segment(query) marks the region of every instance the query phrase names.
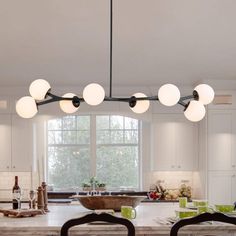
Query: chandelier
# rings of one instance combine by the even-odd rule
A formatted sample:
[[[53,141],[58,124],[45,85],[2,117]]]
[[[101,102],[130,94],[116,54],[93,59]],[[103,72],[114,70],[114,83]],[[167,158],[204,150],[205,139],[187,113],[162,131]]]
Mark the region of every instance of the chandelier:
[[[181,97],[179,89],[173,84],[165,84],[159,88],[157,95],[153,96],[148,96],[140,92],[136,93],[129,97],[113,97],[112,94],[112,53],[113,16],[113,0],[110,0],[110,46],[109,75],[110,83],[109,96],[106,96],[105,91],[101,85],[94,83],[89,84],[84,88],[82,98],[72,93],[67,93],[62,96],[59,96],[52,93],[50,83],[43,79],[37,79],[30,84],[29,90],[30,96],[25,96],[19,99],[16,104],[16,111],[18,115],[24,118],[32,118],[37,114],[39,106],[54,102],[58,102],[62,111],[68,114],[76,112],[79,108],[81,103],[84,102],[92,106],[96,106],[100,104],[104,101],[111,102],[123,102],[127,103],[132,111],[139,114],[147,111],[150,105],[150,101],[157,101],[166,106],[173,106],[178,104],[184,107],[184,114],[187,119],[194,122],[200,121],[204,118],[206,111],[204,106],[212,102],[214,98],[214,91],[211,86],[204,84],[200,84],[194,88],[192,95]]]

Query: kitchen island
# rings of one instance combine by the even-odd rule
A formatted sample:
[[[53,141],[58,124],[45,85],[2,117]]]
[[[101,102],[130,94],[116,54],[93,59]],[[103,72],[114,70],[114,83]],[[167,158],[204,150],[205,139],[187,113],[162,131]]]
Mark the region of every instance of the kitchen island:
[[[0,235],[7,236],[39,235],[58,236],[63,223],[72,218],[79,217],[92,211],[86,209],[80,205],[49,205],[50,212],[44,215],[39,215],[34,217],[16,218],[6,217],[1,214],[0,217]],[[137,217],[132,221],[136,229],[136,235],[169,235],[171,225],[165,223],[164,218],[176,215],[174,210],[178,209],[178,204],[174,203],[142,203],[136,208],[137,212]],[[71,231],[71,235],[126,235],[126,228],[122,226],[113,224],[87,224],[75,227]],[[193,235],[213,235],[214,233],[218,235],[236,235],[236,226],[222,223],[215,223],[211,224],[186,226],[182,231],[183,233]],[[9,208],[10,204],[1,204],[0,208]],[[120,212],[115,214],[119,216]]]

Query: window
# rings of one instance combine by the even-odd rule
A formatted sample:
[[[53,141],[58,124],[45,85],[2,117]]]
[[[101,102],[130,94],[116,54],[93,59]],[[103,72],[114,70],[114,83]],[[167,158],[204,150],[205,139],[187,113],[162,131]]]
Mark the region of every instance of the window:
[[[87,116],[67,116],[60,118],[49,120],[47,124],[48,138],[48,180],[49,184],[53,185],[55,189],[66,189],[78,186],[82,186],[82,183],[87,183],[92,176],[96,176],[98,180],[106,184],[108,189],[124,187],[134,188],[139,189],[139,183],[139,121],[128,117],[113,115],[89,115]]]

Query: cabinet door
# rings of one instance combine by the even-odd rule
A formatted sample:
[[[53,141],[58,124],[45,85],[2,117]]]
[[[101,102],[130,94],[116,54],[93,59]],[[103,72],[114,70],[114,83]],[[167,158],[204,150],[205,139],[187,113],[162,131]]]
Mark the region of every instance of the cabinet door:
[[[166,171],[173,170],[174,170],[176,166],[175,159],[175,140],[174,123],[172,119],[170,114],[159,114],[154,116],[153,122],[151,127],[152,139],[151,138],[152,146],[152,170]]]
[[[234,165],[232,157],[232,152],[233,132],[232,127],[233,113],[230,111],[209,111],[208,126],[208,170],[232,170]]]
[[[189,171],[197,169],[198,159],[198,126],[196,123],[190,122],[183,117],[184,116],[178,117],[176,117],[175,121],[175,125],[176,153],[177,170]]]
[[[12,171],[30,171],[32,163],[31,159],[32,155],[31,156],[32,144],[32,138],[30,130],[30,121],[27,119],[23,119],[17,115],[13,115],[12,118],[12,161],[11,168],[12,166]]]
[[[0,171],[8,171],[10,170],[11,162],[11,116],[6,114],[7,115],[1,114],[0,117]]]
[[[231,149],[231,164],[232,170],[235,170],[236,172],[236,112],[234,109],[232,116],[232,135],[231,140],[232,144]]]
[[[231,190],[231,203],[232,203],[236,202],[236,173],[235,171],[232,175]]]
[[[234,190],[236,186],[234,185],[235,183],[235,175],[236,174],[231,171],[224,171],[226,172],[218,171],[210,171],[209,174],[208,188],[209,200],[210,204],[231,204],[235,201]]]

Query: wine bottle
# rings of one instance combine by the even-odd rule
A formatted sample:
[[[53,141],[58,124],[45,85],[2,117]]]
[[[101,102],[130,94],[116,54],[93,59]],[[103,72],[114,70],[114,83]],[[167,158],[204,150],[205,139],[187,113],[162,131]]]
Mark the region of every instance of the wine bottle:
[[[15,183],[13,187],[12,192],[14,192],[14,190],[20,190],[20,188],[18,184],[18,176],[15,176]],[[18,209],[18,204],[17,200],[13,198],[12,202],[13,206],[13,209]]]

